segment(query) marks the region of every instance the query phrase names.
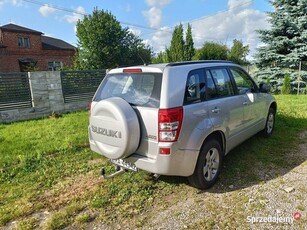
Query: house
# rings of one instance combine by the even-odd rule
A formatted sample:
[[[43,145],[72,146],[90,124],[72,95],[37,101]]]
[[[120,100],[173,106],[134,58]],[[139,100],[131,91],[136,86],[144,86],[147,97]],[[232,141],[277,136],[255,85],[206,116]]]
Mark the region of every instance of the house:
[[[0,26],[0,72],[18,72],[37,71],[58,70],[63,67],[70,66],[72,63],[76,48],[70,44],[62,40],[46,36],[41,32],[13,24],[8,24],[6,25]]]

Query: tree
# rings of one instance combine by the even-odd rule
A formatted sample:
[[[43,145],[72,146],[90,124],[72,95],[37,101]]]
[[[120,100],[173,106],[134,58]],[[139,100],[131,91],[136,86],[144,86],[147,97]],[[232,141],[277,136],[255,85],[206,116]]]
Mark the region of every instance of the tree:
[[[190,24],[188,24],[188,28],[187,29],[184,50],[184,59],[185,61],[189,61],[192,60],[192,59],[195,54],[194,41],[193,42],[192,32],[192,28]]]
[[[152,63],[158,64],[159,63],[164,63],[168,62],[168,60],[167,53],[162,51],[161,51],[156,55],[157,56],[152,59]]]
[[[169,62],[184,61],[184,57],[185,43],[183,37],[183,27],[181,23],[180,25],[176,26],[174,30],[172,35],[171,44],[169,50],[169,52],[167,51],[168,60]]]
[[[152,52],[151,48],[147,45],[145,45],[141,39],[126,28],[122,28],[119,22],[110,12],[99,10],[95,8],[92,14],[85,16],[82,21],[78,21],[77,26],[78,49],[74,63],[76,68],[81,69],[107,69],[122,66],[150,63]]]
[[[143,64],[147,64],[151,62],[151,57],[153,56],[153,52],[151,48],[147,45],[144,44],[142,40],[137,36],[127,29],[125,29],[125,36],[121,42],[122,48],[119,64],[119,65],[124,66],[129,66]]]
[[[159,53],[157,55],[153,60],[154,63],[173,62],[184,61],[188,61],[192,60],[193,56],[195,55],[195,51],[192,33],[192,29],[189,23],[188,26],[185,39],[184,41],[183,34],[184,33],[183,26],[182,24],[178,24],[180,25],[176,26],[173,32],[170,47],[166,47],[164,52],[163,50]]]
[[[227,60],[228,53],[228,49],[226,45],[221,44],[212,42],[205,42],[202,48],[201,48],[197,50],[195,55],[195,59],[200,60]]]
[[[266,45],[258,49],[256,56],[256,65],[261,68],[273,66],[286,67],[298,65],[299,61],[307,61],[307,19],[306,14],[307,4],[307,0],[271,0],[270,2],[273,6],[275,10],[268,13],[271,28],[267,30],[259,30],[260,40]]]
[[[291,81],[290,76],[289,74],[286,74],[284,78],[283,85],[281,89],[281,94],[290,94],[291,92],[291,86],[290,79]]]
[[[234,39],[233,41],[233,45],[230,49],[229,51],[228,58],[227,59],[241,65],[247,64],[248,63],[246,59],[246,57],[249,51],[249,47],[248,45],[244,46],[242,42],[243,41],[241,41]]]
[[[121,52],[122,51],[121,42],[125,38],[125,33],[120,24],[116,19],[110,12],[99,10],[96,7],[91,15],[86,15],[82,21],[78,21],[76,26],[77,30],[76,34],[78,39],[78,61],[80,69],[99,69],[112,68],[118,65],[118,60],[120,60]]]

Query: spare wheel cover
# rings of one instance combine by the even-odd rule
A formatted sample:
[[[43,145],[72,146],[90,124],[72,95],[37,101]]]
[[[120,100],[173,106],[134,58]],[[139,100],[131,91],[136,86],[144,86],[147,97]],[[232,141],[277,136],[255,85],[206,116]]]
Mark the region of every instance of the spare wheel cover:
[[[137,115],[131,106],[124,99],[117,97],[113,97],[105,100],[100,101],[92,108],[90,120],[91,136],[92,134],[93,139],[101,154],[111,159],[115,159],[124,158],[128,156],[136,151],[138,147],[140,139],[140,127]]]

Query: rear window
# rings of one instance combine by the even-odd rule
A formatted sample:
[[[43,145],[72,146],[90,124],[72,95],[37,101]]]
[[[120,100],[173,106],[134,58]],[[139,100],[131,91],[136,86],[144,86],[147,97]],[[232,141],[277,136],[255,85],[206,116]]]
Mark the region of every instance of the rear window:
[[[152,107],[158,108],[160,104],[160,93],[161,89],[162,73],[121,73],[119,74],[110,74],[106,76],[99,88],[93,100],[98,101],[112,97],[118,97],[122,98],[128,102],[129,104],[137,106]]]

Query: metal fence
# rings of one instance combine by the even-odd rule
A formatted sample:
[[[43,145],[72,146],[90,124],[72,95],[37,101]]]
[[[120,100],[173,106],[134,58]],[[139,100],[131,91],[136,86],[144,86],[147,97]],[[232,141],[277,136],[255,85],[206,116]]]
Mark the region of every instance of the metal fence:
[[[0,73],[0,111],[12,109],[23,108],[28,108],[32,107],[32,100],[31,93],[28,76],[27,73]]]
[[[89,70],[87,71],[65,71],[61,72],[61,79],[64,102],[67,103],[75,101],[83,100],[87,100],[91,99],[106,73],[106,71],[104,70],[97,70],[93,71]]]

